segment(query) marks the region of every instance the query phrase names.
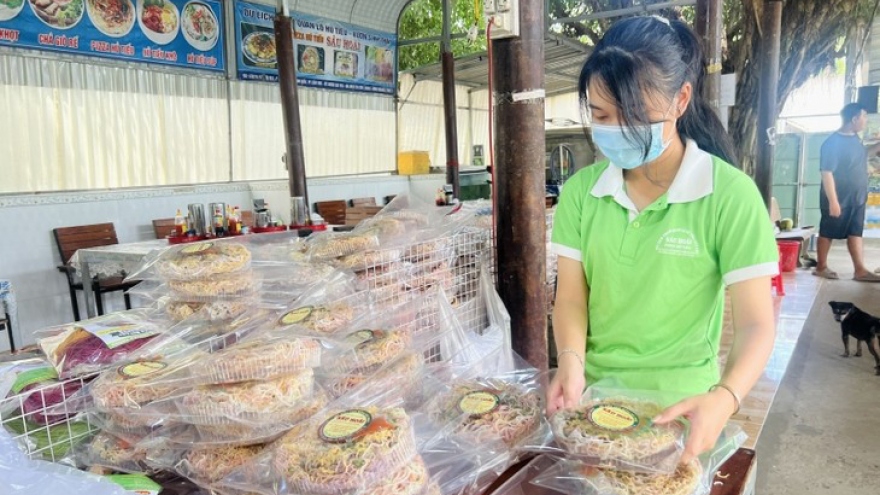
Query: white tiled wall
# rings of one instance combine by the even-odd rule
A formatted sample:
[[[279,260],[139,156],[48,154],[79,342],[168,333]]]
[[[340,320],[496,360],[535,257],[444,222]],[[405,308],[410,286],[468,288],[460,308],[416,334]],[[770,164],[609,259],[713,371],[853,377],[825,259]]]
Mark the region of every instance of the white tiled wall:
[[[11,280],[16,294],[21,335],[16,335],[17,345],[33,343],[33,331],[49,326],[69,322],[73,319],[65,277],[56,268],[61,261],[52,236],[52,228],[108,222],[114,222],[120,243],[135,242],[154,238],[151,221],[157,218],[173,217],[177,208],[184,209],[190,203],[224,202],[244,208],[251,207],[253,198],[265,199],[276,213],[287,222],[290,214],[285,180],[244,184],[197,187],[169,188],[135,192],[131,194],[118,192],[46,194],[17,197],[0,197],[0,279]],[[334,179],[318,179],[309,181],[310,202],[375,196],[379,205],[386,195],[409,193],[411,181],[406,176],[372,176]],[[122,295],[118,294],[105,294],[105,307],[110,310],[123,309]],[[6,338],[0,338],[0,350],[8,349]],[[85,313],[80,294],[81,314]],[[436,180],[442,184],[442,175]]]

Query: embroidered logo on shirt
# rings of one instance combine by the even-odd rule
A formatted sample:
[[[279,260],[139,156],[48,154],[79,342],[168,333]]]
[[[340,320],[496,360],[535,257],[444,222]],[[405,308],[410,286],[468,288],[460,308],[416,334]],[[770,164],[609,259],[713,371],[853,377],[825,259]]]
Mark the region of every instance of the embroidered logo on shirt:
[[[686,257],[695,257],[699,255],[700,249],[695,235],[691,230],[682,228],[677,228],[666,231],[658,240],[656,246],[656,251],[661,254]]]

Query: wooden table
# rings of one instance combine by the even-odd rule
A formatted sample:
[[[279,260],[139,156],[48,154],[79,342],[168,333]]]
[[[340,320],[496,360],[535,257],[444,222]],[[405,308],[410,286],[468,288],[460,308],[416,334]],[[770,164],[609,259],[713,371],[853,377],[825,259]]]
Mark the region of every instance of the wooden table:
[[[560,492],[531,484],[531,480],[552,466],[556,462],[553,458],[542,455],[514,466],[507,471],[486,490],[482,495],[559,495]],[[754,495],[756,458],[754,450],[741,448],[717,471],[710,495]]]

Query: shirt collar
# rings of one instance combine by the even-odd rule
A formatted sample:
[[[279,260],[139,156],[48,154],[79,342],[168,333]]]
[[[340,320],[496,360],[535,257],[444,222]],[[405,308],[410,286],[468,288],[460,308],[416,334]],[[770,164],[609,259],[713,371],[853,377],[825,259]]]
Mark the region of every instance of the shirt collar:
[[[681,166],[666,194],[668,203],[686,203],[696,201],[713,193],[714,189],[713,168],[712,158],[710,154],[700,149],[694,141],[689,139],[686,143],[685,151]],[[591,194],[598,198],[611,196],[620,201],[626,199],[626,203],[631,203],[625,193],[624,186],[623,170],[611,162],[591,190]]]

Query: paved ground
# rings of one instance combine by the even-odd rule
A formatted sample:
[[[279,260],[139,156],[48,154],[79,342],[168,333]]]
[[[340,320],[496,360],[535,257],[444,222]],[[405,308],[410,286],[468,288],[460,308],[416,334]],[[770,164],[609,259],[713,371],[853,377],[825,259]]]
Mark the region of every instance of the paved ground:
[[[846,359],[840,356],[843,350],[839,326],[835,321],[827,303],[832,300],[852,302],[872,314],[880,316],[880,284],[864,284],[851,281],[852,266],[844,245],[838,245],[833,248],[830,266],[841,275],[841,280],[824,282],[804,327],[758,443],[757,495],[875,495],[880,493],[880,376],[873,376],[873,359],[865,348],[862,357]],[[880,240],[866,240],[866,258],[872,268],[880,267]],[[851,350],[855,350],[855,343],[851,340]]]

